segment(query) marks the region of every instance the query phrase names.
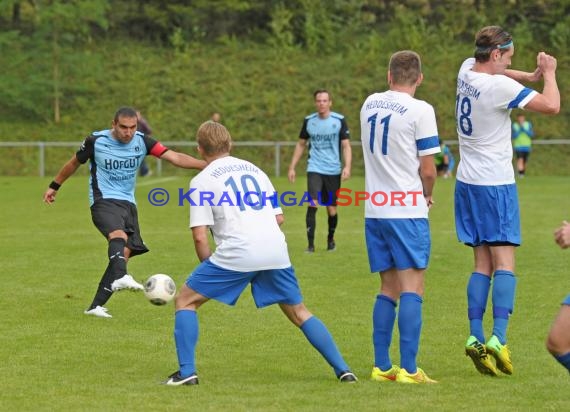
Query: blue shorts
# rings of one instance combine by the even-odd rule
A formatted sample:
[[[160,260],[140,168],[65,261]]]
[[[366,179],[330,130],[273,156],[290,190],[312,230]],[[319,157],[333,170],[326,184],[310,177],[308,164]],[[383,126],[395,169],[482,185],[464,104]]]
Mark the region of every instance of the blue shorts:
[[[568,295],[564,300],[562,303],[562,305],[570,305],[570,295]]]
[[[471,185],[456,180],[455,193],[455,222],[457,236],[460,242],[472,247],[484,245],[506,245],[519,246],[521,242],[520,219],[517,189],[515,184],[492,186]]]
[[[192,273],[186,281],[187,286],[205,297],[216,300],[229,305],[235,305],[239,297],[247,285],[251,283],[251,290],[256,306],[259,308],[278,303],[294,305],[302,302],[302,295],[292,266],[284,269],[275,269],[250,272],[241,272],[222,268],[205,259]]]
[[[389,219],[365,218],[365,235],[370,268],[371,272],[383,272],[393,268],[400,270],[411,269],[423,269],[427,268],[429,260],[431,243],[429,223],[428,219],[423,218],[407,219]]]

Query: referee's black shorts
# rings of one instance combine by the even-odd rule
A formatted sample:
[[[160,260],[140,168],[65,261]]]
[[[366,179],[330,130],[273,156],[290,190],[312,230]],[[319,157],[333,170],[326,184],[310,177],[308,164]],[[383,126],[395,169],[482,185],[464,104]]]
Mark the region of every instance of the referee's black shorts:
[[[138,214],[136,206],[132,203],[124,200],[110,199],[101,199],[94,202],[91,208],[92,221],[99,231],[108,239],[108,234],[116,230],[122,230],[128,235],[127,246],[131,251],[131,256],[145,253],[149,251],[141,238],[138,220]]]
[[[308,192],[312,199],[316,202],[315,206],[337,206],[337,192],[340,188],[341,182],[341,175],[325,175],[313,172],[308,172],[307,175]]]

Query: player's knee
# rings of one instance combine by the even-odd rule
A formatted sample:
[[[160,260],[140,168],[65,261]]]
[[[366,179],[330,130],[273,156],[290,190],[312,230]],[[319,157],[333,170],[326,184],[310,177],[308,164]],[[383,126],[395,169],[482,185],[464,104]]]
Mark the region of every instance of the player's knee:
[[[208,300],[207,298],[193,290],[184,284],[178,294],[175,298],[175,309],[178,310],[185,309],[194,310],[198,310],[199,307]]]
[[[115,238],[121,238],[125,240],[126,241],[128,240],[128,236],[125,231],[121,230],[115,230],[111,232],[110,232],[108,236],[108,240],[111,240]]]
[[[175,309],[178,310],[186,309],[187,310],[192,310],[197,311],[200,306],[201,306],[201,302],[196,301],[194,300],[190,300],[186,298],[181,298],[179,294],[175,299]]]
[[[570,342],[567,335],[563,332],[565,332],[555,325],[551,329],[546,340],[546,348],[552,355],[556,356],[570,352]]]
[[[555,333],[551,330],[546,340],[546,348],[552,355],[556,355],[560,353],[558,349],[559,349],[559,346],[556,337]]]
[[[397,301],[402,291],[399,282],[395,282],[383,281],[380,288],[380,294],[388,297],[395,301]]]
[[[293,305],[284,304],[280,304],[280,307],[289,320],[298,327],[299,327],[307,320],[313,315],[306,307],[303,302],[299,304]]]

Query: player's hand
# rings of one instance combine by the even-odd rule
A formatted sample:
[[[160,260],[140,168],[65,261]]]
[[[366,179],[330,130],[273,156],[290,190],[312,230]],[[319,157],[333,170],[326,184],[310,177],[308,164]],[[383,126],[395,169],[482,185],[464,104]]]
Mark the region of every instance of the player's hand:
[[[426,202],[429,210],[434,204],[435,204],[435,202],[432,197],[433,196],[425,196]]]
[[[344,180],[342,181],[349,179],[351,176],[351,172],[350,168],[346,167],[344,168],[343,169],[341,175],[341,180]]]
[[[540,70],[542,73],[551,72],[555,72],[557,67],[557,60],[553,56],[549,55],[544,52],[540,52],[537,57],[537,65]]]
[[[290,168],[288,171],[288,178],[291,183],[295,183],[296,173],[294,169]]]
[[[570,224],[566,221],[564,221],[562,226],[555,231],[554,235],[556,243],[562,248],[565,249],[569,247],[570,247]]]
[[[55,197],[57,193],[57,191],[53,189],[49,188],[46,191],[43,196],[43,201],[48,204],[50,204],[54,202],[55,201]]]

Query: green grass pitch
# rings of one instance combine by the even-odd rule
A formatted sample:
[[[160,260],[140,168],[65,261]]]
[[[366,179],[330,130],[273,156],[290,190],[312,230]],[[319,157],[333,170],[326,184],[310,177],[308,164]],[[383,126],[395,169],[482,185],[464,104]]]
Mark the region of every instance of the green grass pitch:
[[[41,197],[50,179],[0,177],[2,262],[0,373],[2,377],[1,410],[97,411],[124,410],[276,411],[479,410],[494,411],[569,410],[570,376],[549,356],[543,342],[561,301],[570,291],[570,252],[560,250],[553,241],[553,231],[570,212],[570,180],[560,177],[530,177],[519,182],[524,245],[517,250],[517,301],[508,331],[515,375],[495,378],[480,376],[462,350],[468,333],[465,286],[472,267],[472,251],[456,242],[453,224],[453,180],[437,180],[434,207],[430,213],[432,236],[432,257],[427,275],[423,314],[424,321],[418,362],[439,385],[380,384],[369,380],[373,359],[371,337],[371,310],[379,286],[378,276],[369,273],[364,241],[362,205],[339,208],[338,251],[326,253],[326,213],[322,207],[317,214],[316,254],[304,255],[305,243],[305,207],[286,207],[284,229],[307,307],[324,321],[360,381],[357,385],[339,385],[327,364],[275,307],[257,311],[247,291],[234,309],[212,301],[199,310],[200,330],[197,358],[200,386],[175,388],[158,385],[177,366],[173,338],[173,306],[154,307],[139,293],[119,292],[106,304],[114,319],[102,319],[83,316],[106,265],[106,242],[91,223],[87,195],[87,176],[77,176],[66,182],[53,206],[43,205]],[[188,207],[175,204],[179,188],[187,189],[189,177],[139,179],[137,194],[142,235],[152,252],[131,260],[128,270],[140,281],[155,273],[168,273],[180,286],[197,262],[188,225]],[[160,186],[171,192],[171,203],[162,207],[151,206],[147,199],[148,190]],[[293,185],[283,178],[273,180],[278,191],[305,189],[304,175]],[[355,190],[363,190],[363,179],[356,176],[344,185]],[[393,362],[399,363],[397,334],[393,341]],[[486,333],[491,329],[489,306],[486,318]]]

